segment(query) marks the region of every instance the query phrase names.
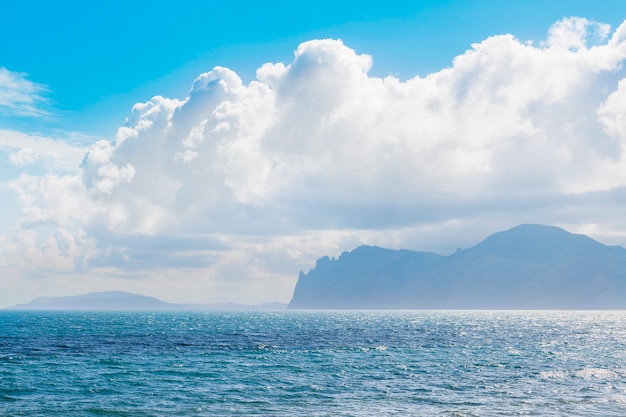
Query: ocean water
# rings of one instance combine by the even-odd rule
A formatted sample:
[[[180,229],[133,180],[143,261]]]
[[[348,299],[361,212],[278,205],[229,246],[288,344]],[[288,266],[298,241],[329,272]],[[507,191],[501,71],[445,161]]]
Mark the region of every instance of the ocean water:
[[[501,311],[311,312],[108,313],[100,312],[0,312],[0,416],[495,416],[626,416],[626,312],[505,312]]]

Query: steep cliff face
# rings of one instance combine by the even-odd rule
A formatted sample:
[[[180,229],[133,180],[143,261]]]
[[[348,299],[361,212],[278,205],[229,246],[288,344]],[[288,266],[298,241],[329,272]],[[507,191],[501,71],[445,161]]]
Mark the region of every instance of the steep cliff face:
[[[404,299],[404,290],[408,283],[407,277],[415,277],[421,273],[431,270],[441,263],[446,257],[430,253],[402,250],[398,251],[368,246],[362,246],[352,251],[343,253],[337,260],[324,257],[318,260],[314,269],[307,274],[301,272],[289,307],[305,309],[310,308],[392,308],[399,303],[404,304],[411,301]]]
[[[363,246],[342,254],[338,259],[320,258],[315,267],[306,274],[301,272],[289,308],[294,309],[404,309],[421,308],[566,309],[595,309],[626,308],[626,252],[624,248],[606,246],[586,236],[573,234],[556,227],[536,225],[523,225],[492,235],[474,247],[446,256],[431,253]]]

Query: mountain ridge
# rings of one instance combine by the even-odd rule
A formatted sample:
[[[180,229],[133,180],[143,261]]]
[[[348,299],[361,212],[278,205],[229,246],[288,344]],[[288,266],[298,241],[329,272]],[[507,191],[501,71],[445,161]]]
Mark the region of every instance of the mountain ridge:
[[[149,296],[121,291],[103,291],[72,296],[50,297],[39,297],[27,303],[19,304],[5,310],[69,311],[204,311],[269,310],[282,310],[286,308],[286,304],[280,303],[265,303],[254,305],[231,303],[196,304],[190,303],[171,303]]]
[[[301,272],[288,308],[293,309],[412,309],[416,308],[437,309],[444,308],[479,309],[626,309],[626,249],[618,246],[607,246],[584,235],[574,234],[554,226],[526,224],[490,235],[476,245],[447,256],[426,252],[384,249],[371,246],[361,246],[350,252],[344,252],[336,259],[320,258],[308,273]]]

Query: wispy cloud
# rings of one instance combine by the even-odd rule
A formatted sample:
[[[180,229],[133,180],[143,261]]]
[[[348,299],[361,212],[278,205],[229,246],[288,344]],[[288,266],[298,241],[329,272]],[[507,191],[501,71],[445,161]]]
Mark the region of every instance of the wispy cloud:
[[[0,67],[0,112],[8,115],[24,117],[35,117],[48,116],[49,112],[45,108],[49,100],[45,96],[49,89],[44,85],[36,83],[27,79],[27,74],[18,72],[13,72],[3,67]]]

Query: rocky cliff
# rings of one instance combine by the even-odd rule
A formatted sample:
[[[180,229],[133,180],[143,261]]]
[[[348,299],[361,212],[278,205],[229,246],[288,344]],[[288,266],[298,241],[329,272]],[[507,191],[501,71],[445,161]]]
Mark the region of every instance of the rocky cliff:
[[[558,227],[537,225],[521,225],[509,230],[491,235],[475,246],[448,256],[431,253],[363,246],[342,254],[338,259],[321,258],[308,273],[300,273],[289,308],[296,309],[619,309],[626,308],[626,248],[604,245],[586,236],[570,233]]]

